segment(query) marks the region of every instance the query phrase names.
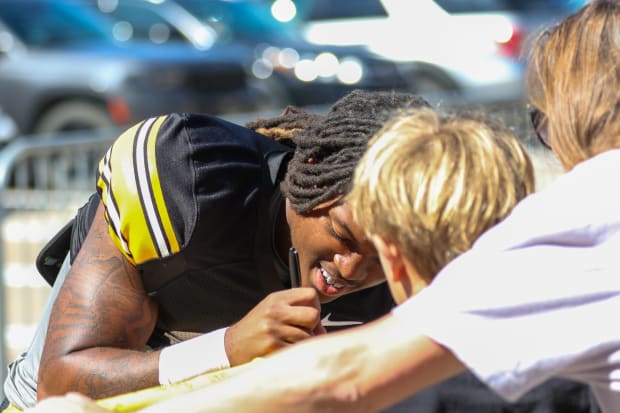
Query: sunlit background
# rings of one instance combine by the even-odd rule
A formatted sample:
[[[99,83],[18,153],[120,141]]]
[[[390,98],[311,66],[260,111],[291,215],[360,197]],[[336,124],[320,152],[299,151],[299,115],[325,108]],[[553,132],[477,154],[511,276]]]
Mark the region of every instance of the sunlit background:
[[[0,264],[4,282],[0,284],[0,361],[2,365],[26,349],[50,289],[33,264],[39,249],[74,213],[94,188],[94,169],[99,156],[119,131],[146,117],[174,111],[209,112],[240,123],[259,117],[276,114],[289,104],[324,112],[332,102],[356,88],[407,91],[421,94],[439,108],[474,108],[490,112],[514,130],[537,158],[540,153],[529,127],[523,84],[525,64],[532,39],[544,29],[584,5],[584,0],[237,0],[1,0],[0,5],[0,217],[1,233]],[[556,171],[557,165],[544,157],[545,170]],[[539,174],[541,186],[549,174]]]

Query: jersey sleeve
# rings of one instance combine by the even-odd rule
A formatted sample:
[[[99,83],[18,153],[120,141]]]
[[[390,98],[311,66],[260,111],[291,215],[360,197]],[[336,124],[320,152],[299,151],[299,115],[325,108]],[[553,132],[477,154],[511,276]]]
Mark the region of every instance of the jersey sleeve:
[[[170,129],[163,126],[168,116],[161,116],[148,119],[132,127],[119,136],[100,161],[98,168],[97,188],[103,204],[111,238],[127,259],[135,265],[157,258],[166,257],[179,251],[180,243],[164,197],[160,176],[162,172],[157,166],[166,162],[159,162],[159,157],[168,156],[175,152],[173,148],[166,147],[166,152],[160,149],[158,144],[161,134],[170,133]],[[183,139],[175,140],[179,146],[183,145]],[[183,152],[181,147],[178,152]]]

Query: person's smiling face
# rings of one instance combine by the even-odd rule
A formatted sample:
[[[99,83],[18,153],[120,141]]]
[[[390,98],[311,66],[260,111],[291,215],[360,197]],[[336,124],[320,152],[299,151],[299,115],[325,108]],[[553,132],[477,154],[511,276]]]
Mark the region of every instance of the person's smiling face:
[[[373,245],[364,235],[363,231],[353,220],[351,207],[337,199],[318,205],[307,215],[301,215],[292,210],[287,200],[286,207],[286,216],[290,229],[292,245],[298,250],[301,273],[301,286],[315,288],[318,292],[322,303],[329,302],[343,295],[379,284],[385,280],[377,252]]]

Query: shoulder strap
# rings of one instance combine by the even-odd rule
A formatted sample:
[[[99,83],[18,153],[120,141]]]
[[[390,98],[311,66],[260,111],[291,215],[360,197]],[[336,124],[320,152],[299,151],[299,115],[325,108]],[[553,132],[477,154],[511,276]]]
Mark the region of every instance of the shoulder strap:
[[[66,256],[70,249],[71,239],[71,235],[75,219],[72,219],[55,234],[53,238],[46,243],[39,253],[35,261],[36,268],[50,286],[53,286],[61,266]]]
[[[95,192],[90,197],[86,204],[78,210],[76,216],[61,228],[44,246],[39,253],[35,261],[36,268],[50,286],[54,284],[61,266],[68,253],[70,253],[70,261],[72,263],[84,240],[92,223],[100,200]]]
[[[279,271],[279,267],[276,263],[277,257],[274,252],[273,239],[275,228],[275,224],[278,213],[283,206],[283,198],[278,186],[286,170],[287,161],[292,154],[289,150],[268,154],[267,161],[268,173],[263,173],[263,188],[275,187],[273,192],[263,189],[259,206],[259,218],[257,224],[255,244],[255,261],[257,265],[259,277],[265,294],[285,288],[288,278],[286,272]]]

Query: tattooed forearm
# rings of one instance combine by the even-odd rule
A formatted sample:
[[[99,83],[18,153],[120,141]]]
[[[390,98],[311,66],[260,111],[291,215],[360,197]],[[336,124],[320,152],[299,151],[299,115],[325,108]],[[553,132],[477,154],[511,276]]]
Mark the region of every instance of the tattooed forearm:
[[[158,381],[158,352],[148,352],[143,349],[155,326],[157,318],[157,304],[145,293],[139,271],[126,260],[109,239],[103,217],[98,215],[59,293],[51,314],[46,341],[39,371],[38,398],[69,391],[78,391],[94,398],[99,398],[156,385]]]
[[[76,352],[67,357],[67,364],[74,366],[80,366],[79,370],[74,369],[72,382],[65,385],[71,386],[73,391],[77,391],[93,398],[98,399],[157,385],[158,384],[157,375],[152,375],[151,369],[157,369],[158,355],[152,352],[131,351],[127,350],[122,351],[100,348]],[[104,364],[97,360],[105,360]]]

